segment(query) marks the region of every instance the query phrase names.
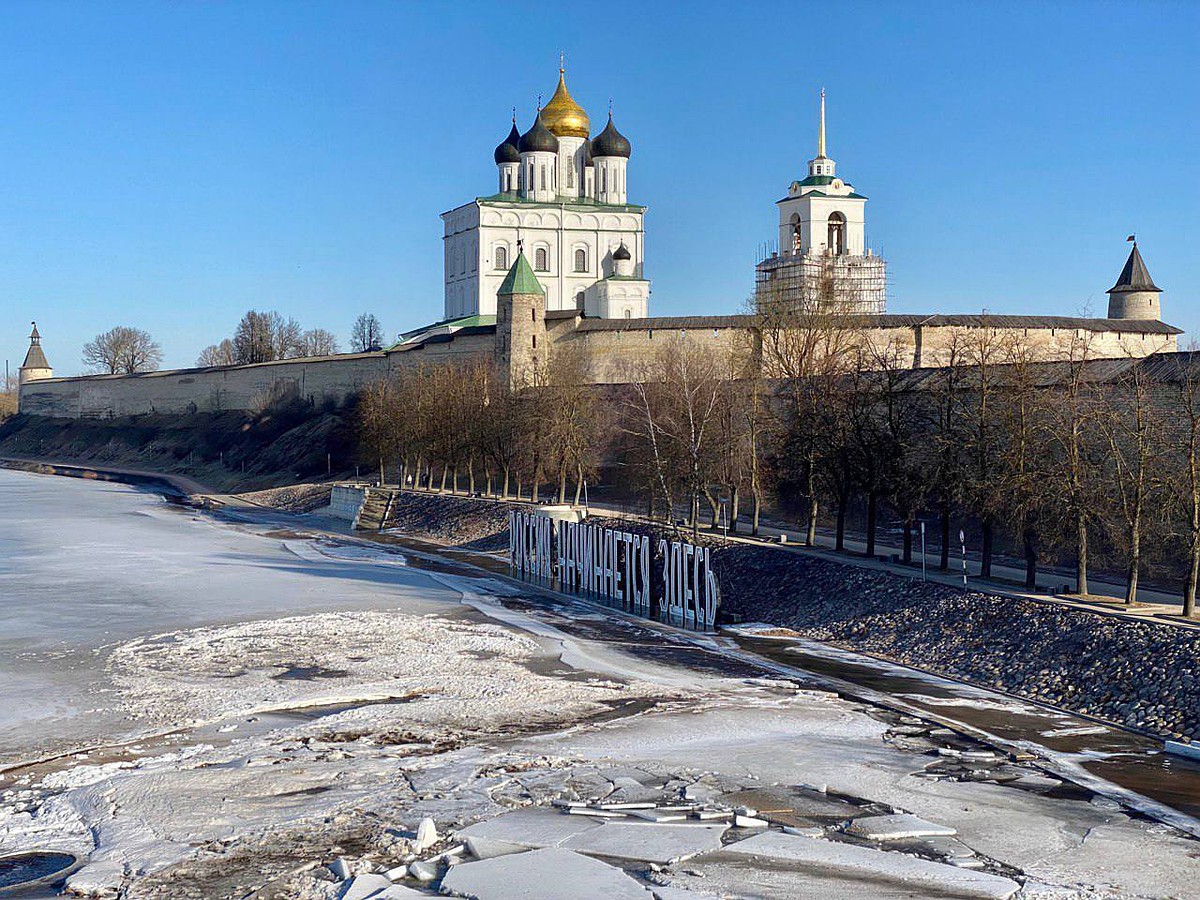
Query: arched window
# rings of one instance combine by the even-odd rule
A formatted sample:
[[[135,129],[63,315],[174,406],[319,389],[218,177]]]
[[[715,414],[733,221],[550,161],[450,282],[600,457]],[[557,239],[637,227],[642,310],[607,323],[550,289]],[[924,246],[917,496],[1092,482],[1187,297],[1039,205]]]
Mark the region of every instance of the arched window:
[[[607,191],[607,167],[602,167],[601,172],[601,191]]]
[[[846,218],[841,212],[835,212],[830,215],[828,222],[828,234],[827,245],[831,254],[836,255],[841,255],[847,252],[845,243],[846,239]]]
[[[585,249],[580,248],[575,250],[574,255],[574,271],[582,273],[587,271],[587,254]]]
[[[548,253],[546,248],[538,247],[535,251],[535,269],[539,271],[548,271]]]
[[[578,308],[582,309],[585,303],[585,291],[579,291],[575,296],[575,301]]]
[[[631,311],[628,307],[624,311],[624,316],[627,320],[631,318]]]
[[[509,266],[507,250],[506,246],[500,245],[495,248],[495,268],[499,270],[507,270]]]
[[[801,222],[798,214],[793,214],[790,218],[790,222],[792,230],[792,251],[797,252],[802,249]]]

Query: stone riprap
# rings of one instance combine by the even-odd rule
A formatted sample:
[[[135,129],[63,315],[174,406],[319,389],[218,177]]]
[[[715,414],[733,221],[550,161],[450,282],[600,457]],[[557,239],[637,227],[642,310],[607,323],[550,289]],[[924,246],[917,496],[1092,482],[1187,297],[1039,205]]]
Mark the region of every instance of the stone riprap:
[[[396,530],[404,535],[477,550],[494,551],[508,549],[508,510],[515,508],[528,509],[527,505],[521,505],[499,501],[486,501],[459,496],[406,491],[395,493],[384,527]]]
[[[772,548],[740,545],[714,551],[713,563],[722,583],[723,614],[787,627],[801,635],[965,680],[1160,736],[1200,740],[1200,632],[1168,624],[1115,617],[1074,608],[971,591]]]
[[[331,492],[331,484],[299,484],[240,494],[239,497],[253,503],[293,512],[310,512],[329,505]]]

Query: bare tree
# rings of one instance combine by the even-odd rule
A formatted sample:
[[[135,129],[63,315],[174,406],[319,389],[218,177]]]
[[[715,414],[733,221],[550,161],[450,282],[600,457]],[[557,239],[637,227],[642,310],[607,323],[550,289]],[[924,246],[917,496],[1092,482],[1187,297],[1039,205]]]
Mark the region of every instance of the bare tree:
[[[162,357],[161,347],[146,331],[128,326],[117,326],[99,335],[83,346],[83,363],[93,371],[108,374],[131,374],[158,370]]]
[[[1177,367],[1173,378],[1175,382],[1177,418],[1171,436],[1170,454],[1172,463],[1168,484],[1168,499],[1178,519],[1182,519],[1186,541],[1188,565],[1183,594],[1183,616],[1195,617],[1197,585],[1200,580],[1200,353],[1192,348],[1191,352],[1178,354],[1171,362]]]
[[[396,457],[400,446],[400,430],[396,416],[399,400],[396,383],[389,379],[381,379],[367,385],[359,392],[358,413],[360,442],[379,466],[379,482],[381,486],[385,483],[386,462]]]
[[[236,364],[235,348],[232,340],[226,338],[217,344],[211,345],[205,348],[197,359],[196,365],[202,367],[231,366]]]
[[[677,335],[660,349],[634,385],[634,414],[626,417],[626,430],[650,449],[669,513],[674,513],[670,503],[672,483],[678,485],[690,499],[689,514],[694,540],[698,537],[699,501],[711,482],[713,446],[718,436],[717,413],[723,395],[726,366],[708,349]]]
[[[996,474],[1001,450],[996,394],[998,389],[998,364],[1004,359],[1005,347],[1001,335],[994,328],[982,327],[972,331],[964,343],[962,360],[965,365],[962,398],[962,432],[965,467],[961,486],[966,506],[978,516],[982,538],[980,575],[985,578],[991,577],[996,522],[1005,504],[1005,497]],[[948,544],[948,529],[943,528],[944,538]]]
[[[1114,384],[1108,386],[1101,399],[1103,406],[1100,424],[1108,445],[1108,481],[1114,488],[1107,495],[1110,522],[1119,522],[1128,562],[1125,603],[1136,603],[1141,561],[1142,537],[1145,529],[1149,499],[1157,491],[1161,477],[1163,424],[1152,400],[1150,383],[1141,362],[1134,362]]]
[[[372,313],[362,313],[356,318],[352,327],[350,346],[352,352],[360,352],[379,351],[382,347],[384,336],[382,326],[378,317]]]
[[[799,493],[806,507],[806,542],[815,544],[823,470],[834,448],[829,441],[830,415],[836,407],[829,404],[832,394],[840,389],[839,382],[860,362],[864,349],[863,318],[854,314],[857,299],[852,289],[831,279],[822,279],[817,288],[820,302],[797,305],[773,299],[778,287],[766,286],[771,293],[758,299],[755,328],[760,344],[761,373],[774,387],[772,398],[779,402],[766,406],[775,413],[776,468],[782,481]],[[839,517],[844,524],[844,508],[839,508]]]
[[[1073,549],[1076,561],[1076,592],[1082,596],[1088,595],[1089,533],[1094,524],[1099,493],[1099,455],[1095,433],[1099,409],[1095,387],[1089,375],[1091,332],[1073,335],[1061,382],[1052,390],[1053,400],[1048,406],[1049,420],[1045,433],[1052,452],[1052,463],[1046,488],[1055,492],[1058,502],[1053,506],[1058,522],[1058,535],[1063,544]]]
[[[330,331],[318,328],[306,331],[301,334],[298,343],[296,355],[300,357],[315,357],[335,355],[339,352],[339,346],[336,336]]]
[[[1025,563],[1025,588],[1035,590],[1039,553],[1041,525],[1049,500],[1046,484],[1046,462],[1047,444],[1044,433],[1046,393],[1038,378],[1039,364],[1034,361],[1036,353],[1026,342],[1017,339],[1007,343],[1004,349],[1005,373],[1003,388],[999,396],[999,424],[1001,435],[998,481],[1001,492],[1006,497],[1007,519],[1014,535],[1021,541]]]
[[[19,385],[19,378],[15,375],[9,375],[5,381],[0,385],[0,421],[17,413],[18,409]]]
[[[284,319],[279,313],[272,311],[267,312],[251,310],[245,314],[238,325],[233,338],[235,364],[254,364],[300,356],[302,330],[295,319]]]

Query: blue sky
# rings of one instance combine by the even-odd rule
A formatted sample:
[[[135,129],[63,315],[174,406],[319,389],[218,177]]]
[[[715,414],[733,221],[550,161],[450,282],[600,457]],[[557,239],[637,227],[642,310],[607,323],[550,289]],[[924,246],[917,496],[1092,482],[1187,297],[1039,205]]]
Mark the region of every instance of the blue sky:
[[[274,309],[345,337],[358,312],[375,311],[390,334],[436,319],[441,314],[441,212],[494,189],[493,147],[506,134],[511,105],[527,127],[539,95],[553,92],[559,50],[566,50],[569,87],[600,127],[611,96],[620,128],[632,140],[629,199],[649,205],[646,271],[653,280],[652,313],[662,315],[735,312],[751,293],[756,249],[775,236],[775,202],[814,154],[816,91],[828,88],[830,152],[842,175],[868,196],[868,241],[889,259],[893,312],[1102,313],[1133,231],[1164,297],[1164,316],[1192,333],[1200,331],[1200,75],[1200,3],[652,3],[612,8],[566,3],[539,7],[497,3],[78,3],[5,1],[0,12],[0,355],[19,366],[30,319],[38,319],[49,358],[61,375],[79,372],[82,342],[117,323],[145,327],[162,343],[167,366],[190,366],[201,348],[229,334],[246,308]]]

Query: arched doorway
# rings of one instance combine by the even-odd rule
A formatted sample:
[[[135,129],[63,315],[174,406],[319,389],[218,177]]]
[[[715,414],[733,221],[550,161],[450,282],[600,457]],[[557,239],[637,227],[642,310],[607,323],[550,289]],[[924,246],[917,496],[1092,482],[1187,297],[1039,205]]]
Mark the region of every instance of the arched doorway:
[[[833,212],[828,219],[828,226],[827,247],[832,255],[842,255],[846,253],[846,217],[840,212]]]

